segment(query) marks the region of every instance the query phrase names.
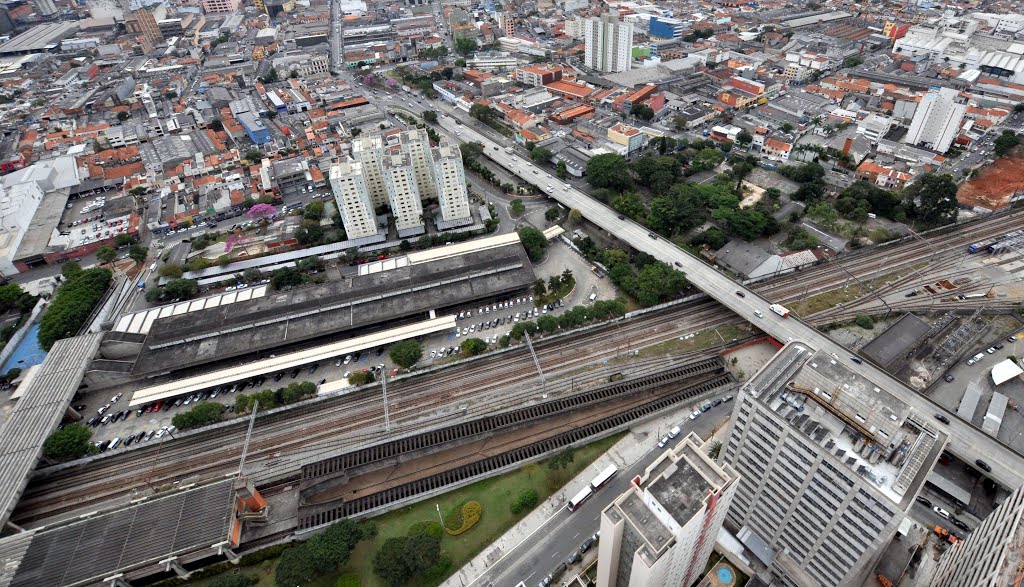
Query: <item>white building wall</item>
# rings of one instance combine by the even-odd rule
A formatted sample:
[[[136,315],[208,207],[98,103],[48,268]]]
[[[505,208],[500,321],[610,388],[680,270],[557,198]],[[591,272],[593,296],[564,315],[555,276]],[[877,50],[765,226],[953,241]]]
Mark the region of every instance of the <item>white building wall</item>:
[[[384,155],[382,138],[378,135],[361,137],[352,142],[352,154],[362,165],[366,187],[374,207],[388,203],[388,193],[386,188],[381,165]]]
[[[904,139],[905,143],[915,145],[924,145],[940,153],[947,151],[959,132],[962,120],[967,110],[967,104],[958,102],[959,94],[957,90],[949,88],[942,88],[937,91],[930,91],[922,100],[918,106],[908,132]]]
[[[434,159],[436,186],[442,217],[446,221],[468,218],[471,216],[468,193],[462,159],[460,150],[453,146],[445,145],[434,150]]]
[[[341,216],[346,233],[347,238],[354,239],[377,235],[377,230],[373,204],[366,188],[365,177],[362,164],[355,162],[344,162],[331,167],[330,174],[330,181],[337,207]]]
[[[630,70],[632,65],[631,53],[633,37],[633,23],[620,22],[615,13],[598,16],[584,20],[585,64],[589,67],[603,72],[612,73]]]
[[[396,229],[401,231],[424,226],[421,198],[417,185],[415,172],[409,157],[403,154],[392,154],[384,162],[384,174],[391,210],[395,220]]]

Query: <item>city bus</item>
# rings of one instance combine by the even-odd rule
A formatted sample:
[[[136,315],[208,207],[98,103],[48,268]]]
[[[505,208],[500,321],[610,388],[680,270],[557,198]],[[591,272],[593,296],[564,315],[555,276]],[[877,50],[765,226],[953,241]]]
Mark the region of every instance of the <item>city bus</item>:
[[[570,512],[574,512],[580,505],[592,496],[593,491],[589,485],[582,490],[569,500],[567,508]]]
[[[605,469],[596,477],[592,480],[590,486],[595,491],[599,490],[602,487],[617,473],[617,467],[614,465],[610,465]]]

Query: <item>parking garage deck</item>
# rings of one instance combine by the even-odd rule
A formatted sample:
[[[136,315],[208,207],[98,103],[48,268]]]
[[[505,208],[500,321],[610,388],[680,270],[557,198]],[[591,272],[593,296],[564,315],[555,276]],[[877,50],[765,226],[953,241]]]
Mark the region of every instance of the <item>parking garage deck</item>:
[[[155,376],[235,358],[332,335],[366,334],[367,330],[421,320],[432,311],[440,312],[523,291],[536,279],[522,245],[517,243],[506,246],[360,276],[286,292],[274,292],[258,299],[160,318],[153,323],[133,370],[134,375]]]

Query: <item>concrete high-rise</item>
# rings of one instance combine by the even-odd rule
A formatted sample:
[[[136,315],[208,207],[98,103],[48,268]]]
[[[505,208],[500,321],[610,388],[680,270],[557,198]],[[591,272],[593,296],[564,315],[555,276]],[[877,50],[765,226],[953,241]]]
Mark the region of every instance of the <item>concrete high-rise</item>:
[[[942,556],[931,577],[922,577],[917,584],[932,587],[959,587],[969,585],[973,587],[1003,587],[1020,584],[1021,565],[1024,560],[1024,486],[1016,490],[977,527],[970,534],[967,539],[950,546]]]
[[[364,168],[360,162],[345,162],[331,166],[329,178],[335,198],[336,203],[348,239],[358,239],[378,234],[373,205],[366,186]]]
[[[628,489],[604,510],[601,517],[597,580],[598,587],[674,587],[691,585],[702,575],[737,488],[738,478],[731,466],[718,466],[702,449],[703,441],[692,432],[647,467],[643,475],[635,478]]]
[[[351,147],[353,157],[362,164],[366,187],[374,207],[384,205],[389,201],[381,166],[381,162],[384,158],[383,137],[379,135],[361,136],[353,141]]]
[[[844,366],[844,360],[795,341],[788,343],[742,387],[738,394],[720,461],[733,467],[741,478],[725,526],[736,535],[779,586],[834,587],[861,584],[884,554],[938,455],[938,438],[930,414],[920,415],[900,400]]]
[[[947,151],[959,133],[962,121],[967,111],[968,106],[965,100],[960,97],[958,90],[950,88],[932,88],[922,99],[917,107],[909,129],[904,139],[905,143],[917,146],[924,146],[940,153]]]
[[[399,141],[403,152],[408,154],[412,165],[420,195],[422,199],[434,199],[438,198],[434,175],[434,166],[431,157],[430,139],[425,130],[412,128],[399,134]]]
[[[633,24],[619,21],[617,10],[598,17],[587,18],[584,22],[585,60],[586,66],[607,73],[627,71],[631,69],[633,36]]]
[[[409,153],[398,151],[386,155],[383,162],[383,171],[388,197],[398,234],[400,238],[421,234],[425,232],[421,199],[412,158]]]
[[[58,12],[58,10],[53,0],[32,0],[36,10],[41,16],[46,17],[52,16]]]
[[[445,144],[431,150],[434,168],[434,174],[442,221],[449,223],[468,224],[472,223],[464,168],[460,150],[452,145]]]

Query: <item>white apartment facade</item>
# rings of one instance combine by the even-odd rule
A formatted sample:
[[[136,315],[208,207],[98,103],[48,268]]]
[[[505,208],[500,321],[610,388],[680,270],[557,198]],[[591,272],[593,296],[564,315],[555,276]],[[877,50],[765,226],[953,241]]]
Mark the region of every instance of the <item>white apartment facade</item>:
[[[691,432],[674,447],[667,450],[640,475],[632,481],[629,488],[602,512],[597,575],[597,587],[672,587],[691,585],[701,577],[738,486],[739,478],[731,466],[720,466],[707,456],[703,440]]]
[[[957,90],[950,88],[931,89],[922,99],[917,107],[908,132],[904,138],[904,143],[919,146],[925,146],[941,154],[947,151],[957,136],[968,107],[967,103],[961,99]]]
[[[388,194],[385,184],[381,163],[384,157],[383,139],[382,135],[361,136],[352,142],[351,148],[353,156],[362,166],[367,191],[374,206],[380,206],[388,203]]]
[[[433,149],[431,153],[434,167],[434,174],[442,219],[447,222],[453,222],[471,217],[468,193],[463,163],[459,149],[451,145],[443,145]]]
[[[374,211],[374,206],[368,193],[365,179],[364,166],[359,162],[350,162],[346,161],[332,166],[330,170],[329,178],[335,199],[345,230],[347,238],[351,240],[373,236],[378,233]]]
[[[586,66],[606,73],[616,73],[630,70],[632,65],[633,25],[627,22],[621,22],[618,18],[617,10],[598,17],[587,18],[584,22],[585,60]]]
[[[424,230],[423,211],[416,175],[410,155],[402,152],[394,152],[386,156],[383,162],[383,170],[389,201],[397,230],[400,237],[422,234]]]
[[[431,150],[429,137],[423,129],[414,128],[402,133],[399,138],[403,151],[409,155],[421,199],[434,199],[438,197],[434,176],[434,168],[431,156]]]

